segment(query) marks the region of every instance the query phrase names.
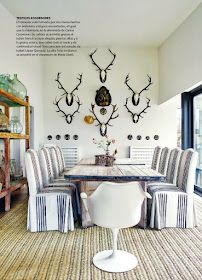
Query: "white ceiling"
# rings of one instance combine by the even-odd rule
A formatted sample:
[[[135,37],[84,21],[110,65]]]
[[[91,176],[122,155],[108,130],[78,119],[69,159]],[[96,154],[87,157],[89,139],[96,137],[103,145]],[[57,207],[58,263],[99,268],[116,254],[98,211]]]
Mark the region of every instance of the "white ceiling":
[[[76,20],[81,22],[80,25],[79,39],[82,46],[109,46],[113,45],[124,46],[149,47],[156,47],[161,45],[167,38],[193,11],[199,4],[202,0],[16,0],[0,0],[1,3],[15,16],[50,16],[56,19]]]

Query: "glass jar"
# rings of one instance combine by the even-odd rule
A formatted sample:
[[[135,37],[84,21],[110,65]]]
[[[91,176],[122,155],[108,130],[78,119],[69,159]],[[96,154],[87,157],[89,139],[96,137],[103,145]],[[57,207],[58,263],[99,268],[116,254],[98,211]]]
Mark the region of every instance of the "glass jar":
[[[1,74],[0,77],[0,88],[1,88],[6,91],[8,92],[12,92],[12,81],[9,74]]]
[[[9,119],[2,111],[2,109],[0,109],[0,131],[3,132],[10,132],[10,126]]]
[[[23,127],[18,117],[17,116],[13,116],[11,119],[10,125],[11,129],[12,134],[13,133],[17,133],[20,134],[22,132],[23,128]]]
[[[25,86],[20,82],[17,76],[17,74],[14,74],[14,77],[11,82],[12,84],[12,91],[14,95],[24,100],[27,94],[27,90]]]

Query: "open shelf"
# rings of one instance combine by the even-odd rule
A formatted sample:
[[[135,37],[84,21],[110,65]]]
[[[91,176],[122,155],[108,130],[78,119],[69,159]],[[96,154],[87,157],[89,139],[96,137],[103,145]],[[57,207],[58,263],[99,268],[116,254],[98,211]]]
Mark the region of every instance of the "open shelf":
[[[11,193],[22,186],[27,183],[27,182],[26,178],[22,178],[18,180],[14,181],[10,181],[10,149],[11,141],[9,140],[15,139],[19,139],[17,140],[24,139],[25,141],[25,150],[29,149],[30,139],[30,109],[29,98],[30,97],[26,96],[26,101],[25,101],[6,91],[0,88],[0,106],[4,106],[4,111],[6,116],[10,119],[10,107],[18,107],[22,106],[25,107],[24,113],[25,115],[25,134],[21,134],[5,132],[0,132],[0,139],[2,139],[4,143],[5,168],[5,185],[3,189],[0,193],[0,198],[5,197],[5,211],[9,211],[10,209],[10,199]]]
[[[29,135],[21,134],[4,132],[0,132],[0,139],[6,139],[4,138],[13,139],[29,139]]]
[[[11,107],[15,107],[22,106],[28,107],[29,106],[29,102],[23,100],[18,97],[17,98],[14,94],[7,92],[4,90],[0,88],[0,105]]]
[[[26,178],[22,178],[20,179],[15,181],[11,181],[10,184],[10,188],[6,189],[7,188],[3,188],[0,192],[0,198],[2,198],[6,196],[9,192],[12,192],[16,190],[21,187],[27,183],[27,179]]]

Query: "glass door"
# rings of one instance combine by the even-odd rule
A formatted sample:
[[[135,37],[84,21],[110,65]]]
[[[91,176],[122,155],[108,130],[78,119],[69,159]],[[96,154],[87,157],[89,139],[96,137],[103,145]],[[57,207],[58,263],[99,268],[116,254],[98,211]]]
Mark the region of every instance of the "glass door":
[[[202,191],[202,93],[199,94],[194,96],[193,101],[193,147],[198,153],[198,161],[196,177],[196,188],[198,191]]]

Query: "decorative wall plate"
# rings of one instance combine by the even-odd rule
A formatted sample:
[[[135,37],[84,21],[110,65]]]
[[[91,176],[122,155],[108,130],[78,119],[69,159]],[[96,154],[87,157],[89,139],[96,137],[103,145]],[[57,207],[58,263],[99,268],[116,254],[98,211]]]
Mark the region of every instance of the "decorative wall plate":
[[[59,140],[61,139],[61,136],[60,135],[56,135],[56,139]]]
[[[48,140],[52,140],[52,135],[48,135],[47,138]]]
[[[137,140],[141,140],[142,138],[142,136],[141,135],[137,135],[136,139],[137,137]]]
[[[133,136],[131,134],[127,136],[128,140],[132,140],[133,138]]]
[[[64,137],[65,140],[69,140],[70,139],[70,135],[69,134],[65,134]]]
[[[103,107],[103,108],[100,109],[100,113],[101,115],[105,115],[107,113],[107,109]]]
[[[73,139],[76,140],[78,140],[79,136],[78,138],[78,135],[73,135]]]
[[[154,135],[154,140],[159,140],[159,135]]]

